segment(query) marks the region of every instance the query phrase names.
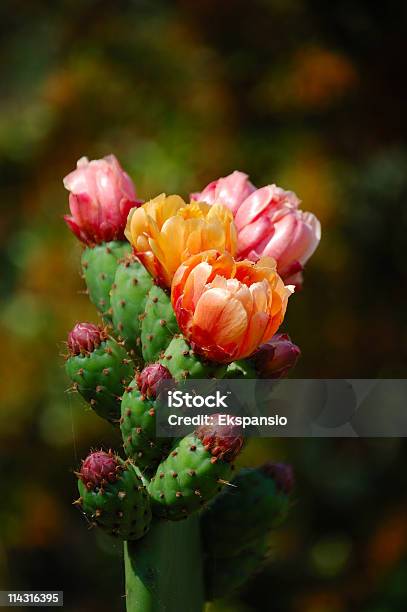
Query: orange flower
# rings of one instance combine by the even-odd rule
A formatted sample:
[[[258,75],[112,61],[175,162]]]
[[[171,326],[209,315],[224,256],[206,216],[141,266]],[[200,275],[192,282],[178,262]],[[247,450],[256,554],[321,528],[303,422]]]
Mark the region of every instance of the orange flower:
[[[177,195],[167,196],[162,194],[138,208],[134,208],[129,214],[125,234],[139,258],[151,274],[164,286],[170,286],[174,273],[182,262],[192,255],[213,248],[234,254],[236,250],[236,233],[232,214],[225,206],[218,204],[211,206],[205,203],[197,202],[186,203]]]
[[[230,254],[211,250],[191,257],[178,268],[172,283],[172,302],[180,328],[195,350],[209,359],[225,363],[251,355],[260,345],[270,340],[282,322],[285,314],[288,297],[293,291],[292,286],[285,286],[277,272],[274,259],[266,257],[262,258],[256,263],[247,260],[236,262]]]

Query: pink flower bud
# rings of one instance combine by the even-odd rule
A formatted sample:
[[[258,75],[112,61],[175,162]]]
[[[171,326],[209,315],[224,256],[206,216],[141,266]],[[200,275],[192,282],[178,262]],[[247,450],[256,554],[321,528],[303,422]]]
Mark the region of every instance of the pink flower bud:
[[[270,219],[270,226],[266,234],[262,235],[256,244],[248,242],[247,237],[251,231],[256,230],[256,224],[261,223],[261,219],[243,228],[239,234],[239,248],[247,249],[239,254],[245,256],[255,261],[261,256],[271,256],[276,260],[279,273],[285,281],[295,273],[301,270],[317,248],[321,237],[321,229],[319,220],[311,213],[295,209],[287,209],[283,208],[272,215]],[[247,247],[251,248],[248,252]]]
[[[301,353],[300,348],[292,342],[288,334],[282,333],[278,333],[273,336],[270,341],[260,346],[254,354],[252,358],[255,364],[256,370],[261,378],[278,379],[286,376],[290,369],[294,367]]]
[[[104,330],[94,324],[85,322],[76,324],[74,328],[69,332],[67,343],[70,356],[71,355],[87,354],[92,352],[108,337]]]
[[[63,182],[66,189],[70,191],[69,202],[71,214],[64,217],[68,226],[81,241],[88,245],[92,245],[107,241],[124,239],[124,229],[126,225],[128,213],[133,208],[139,206],[141,202],[136,199],[135,189],[131,179],[122,168],[114,155],[109,155],[102,159],[89,161],[87,157],[82,157],[77,163],[77,168],[65,177]]]
[[[219,424],[218,419],[219,415],[217,414],[211,416],[213,424],[209,425],[203,425],[198,428],[195,433],[201,441],[203,445],[211,454],[215,458],[228,462],[232,462],[241,450],[244,442],[241,429],[238,425],[223,425]]]
[[[161,384],[166,380],[172,380],[172,377],[168,369],[164,366],[158,363],[154,363],[145,367],[137,377],[137,384],[141,394],[149,398],[155,399],[159,393]]]
[[[191,199],[208,203],[209,204],[220,203],[225,205],[235,214],[240,205],[255,189],[248,179],[248,176],[242,172],[235,171],[225,177],[223,177],[211,182],[200,192],[190,194]]]
[[[110,451],[107,453],[103,451],[99,451],[89,454],[88,457],[82,462],[81,471],[77,474],[79,478],[85,485],[88,489],[92,489],[96,487],[101,487],[110,482],[114,482],[117,480],[120,469],[120,465],[116,456]]]
[[[268,476],[272,478],[275,482],[277,489],[282,492],[288,495],[291,493],[294,487],[295,483],[294,473],[292,468],[290,464],[268,462],[259,468]]]

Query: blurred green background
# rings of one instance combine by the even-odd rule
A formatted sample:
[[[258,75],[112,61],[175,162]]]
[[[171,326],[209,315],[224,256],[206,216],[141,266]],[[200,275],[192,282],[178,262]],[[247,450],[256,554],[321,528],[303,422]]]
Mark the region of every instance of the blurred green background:
[[[374,3],[368,0],[267,0],[237,1],[93,0],[4,0],[0,5],[0,176],[1,188],[0,245],[2,261],[0,330],[2,345],[0,432],[0,589],[64,589],[66,609],[73,612],[118,611],[124,607],[120,548],[88,528],[71,504],[76,492],[72,471],[90,447],[120,445],[106,426],[67,391],[62,355],[67,331],[79,320],[96,320],[78,275],[80,248],[61,220],[68,207],[62,180],[83,154],[95,159],[113,151],[134,179],[140,198],[164,192],[185,195],[235,168],[247,171],[258,186],[272,182],[297,192],[304,207],[319,216],[324,231],[320,247],[306,269],[304,292],[292,298],[285,326],[303,351],[296,377],[405,377],[407,350],[405,252],[407,222],[406,2]],[[211,607],[212,611],[341,612],[404,612],[407,608],[407,551],[406,444],[401,440],[297,440],[254,441],[247,446],[240,463],[253,465],[269,458],[292,461],[297,475],[296,501],[288,524],[275,535],[275,560],[234,599]]]

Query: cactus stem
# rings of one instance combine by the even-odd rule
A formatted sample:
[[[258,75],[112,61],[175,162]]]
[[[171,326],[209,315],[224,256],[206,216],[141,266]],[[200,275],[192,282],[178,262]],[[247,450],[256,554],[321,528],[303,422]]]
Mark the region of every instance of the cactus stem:
[[[124,554],[126,578],[126,598],[127,612],[176,612],[186,609],[190,612],[202,612],[204,602],[199,527],[199,517],[193,516],[179,522],[169,521],[153,521],[150,529],[146,536],[137,542],[124,542]]]

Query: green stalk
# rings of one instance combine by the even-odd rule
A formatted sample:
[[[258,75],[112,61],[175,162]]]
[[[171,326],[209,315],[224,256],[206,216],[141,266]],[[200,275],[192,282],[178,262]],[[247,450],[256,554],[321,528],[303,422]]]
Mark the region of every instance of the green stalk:
[[[194,516],[179,522],[171,522],[154,520],[146,537],[137,542],[125,542],[124,551],[126,582],[126,596],[127,612],[179,612],[185,610],[189,612],[202,612],[204,603],[199,522],[199,517]]]

